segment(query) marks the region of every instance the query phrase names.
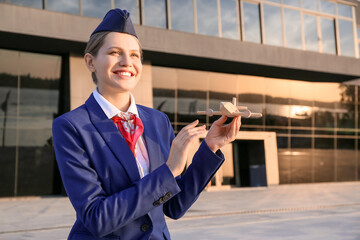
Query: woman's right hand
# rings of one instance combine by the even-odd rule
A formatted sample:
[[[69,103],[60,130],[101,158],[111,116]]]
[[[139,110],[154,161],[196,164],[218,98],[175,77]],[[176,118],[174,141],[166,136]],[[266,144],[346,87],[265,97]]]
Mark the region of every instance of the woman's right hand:
[[[200,122],[197,120],[182,128],[181,130],[174,139],[171,147],[168,160],[167,165],[175,178],[181,174],[185,167],[188,154],[191,143],[196,139],[198,139],[200,135],[204,134],[206,130],[205,125],[197,127],[195,126]]]

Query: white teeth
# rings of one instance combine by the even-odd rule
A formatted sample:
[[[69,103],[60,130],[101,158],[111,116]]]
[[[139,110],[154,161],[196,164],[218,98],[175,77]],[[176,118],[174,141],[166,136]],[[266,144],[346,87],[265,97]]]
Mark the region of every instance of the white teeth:
[[[131,73],[129,72],[120,72],[119,75],[121,75],[131,77]]]

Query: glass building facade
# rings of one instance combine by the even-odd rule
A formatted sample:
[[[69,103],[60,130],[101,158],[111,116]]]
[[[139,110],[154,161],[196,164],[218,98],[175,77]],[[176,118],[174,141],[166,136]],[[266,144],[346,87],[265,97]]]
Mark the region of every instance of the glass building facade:
[[[0,171],[0,196],[46,195],[54,193],[54,186],[57,173],[52,145],[52,122],[54,118],[58,113],[59,103],[59,85],[61,65],[61,57],[57,56],[0,49],[0,102],[1,106],[0,115],[0,134],[1,132],[0,147],[1,164]]]
[[[231,101],[232,97],[236,96],[240,105],[248,106],[251,111],[263,113],[263,119],[242,119],[241,130],[246,131],[267,131],[276,132],[278,151],[280,183],[303,183],[337,181],[360,181],[359,122],[359,86],[336,83],[319,83],[230,74],[215,73],[200,71],[159,67],[152,67],[154,108],[164,112],[168,115],[176,132],[180,131],[182,127],[197,119],[208,126],[218,117],[200,116],[195,112],[209,108],[219,110],[219,102]]]
[[[134,23],[148,26],[187,32],[252,42],[270,45],[343,56],[359,58],[359,45],[357,39],[358,34],[356,28],[354,9],[353,5],[342,2],[336,2],[325,0],[186,0],[182,1],[176,0],[82,0],[78,1],[68,0],[30,0],[0,0],[2,2],[31,7],[97,18],[102,18],[107,11],[112,8],[120,8],[127,9],[131,14]]]
[[[152,86],[151,95],[147,100],[153,107],[167,114],[176,134],[186,125],[197,119],[209,127],[217,117],[199,116],[195,112],[209,108],[217,110],[221,101],[230,101],[236,96],[239,104],[248,106],[251,111],[263,113],[262,119],[242,119],[242,130],[250,132],[276,132],[276,138],[280,184],[344,181],[360,181],[359,105],[360,101],[359,82],[354,85],[328,81],[327,77],[342,75],[354,77],[328,68],[312,68],[298,63],[312,56],[322,60],[331,59],[345,59],[352,63],[360,59],[360,23],[356,18],[359,7],[352,1],[317,0],[74,0],[0,0],[0,7],[9,6],[30,12],[45,13],[47,19],[53,12],[54,19],[66,19],[66,26],[54,29],[68,33],[61,36],[55,31],[47,35],[43,32],[33,33],[48,25],[52,26],[54,21],[45,22],[17,32],[0,24],[0,196],[50,195],[61,192],[61,182],[53,152],[51,127],[53,119],[71,108],[72,102],[83,102],[82,94],[88,96],[86,89],[87,68],[76,71],[83,62],[82,54],[88,35],[72,37],[72,30],[88,27],[88,22],[95,23],[111,8],[127,9],[141,33],[154,30],[161,35],[161,43],[168,47],[167,37],[180,37],[178,48],[161,50],[159,46],[153,43],[144,45],[145,79],[150,79],[146,86]],[[188,39],[200,41],[205,45],[209,42],[229,55],[234,54],[227,48],[234,50],[234,46],[259,48],[266,51],[265,56],[250,53],[244,61],[234,58],[224,60],[205,51],[207,46],[199,46],[207,53],[197,55],[179,48],[187,48],[186,44],[194,44]],[[227,171],[223,173],[224,184],[234,184],[236,171],[227,166]],[[297,63],[293,65],[281,66],[281,57]],[[229,69],[234,66],[255,69],[251,72]],[[303,79],[293,75],[308,76],[315,72],[319,78]],[[83,25],[72,28],[69,21],[79,21]],[[282,70],[282,77],[273,73]],[[265,57],[266,61],[252,61]],[[81,94],[75,95],[75,87]],[[226,47],[213,44],[224,43]],[[9,21],[11,26],[18,23]],[[294,59],[298,55],[301,59]],[[270,73],[265,75],[261,71]]]

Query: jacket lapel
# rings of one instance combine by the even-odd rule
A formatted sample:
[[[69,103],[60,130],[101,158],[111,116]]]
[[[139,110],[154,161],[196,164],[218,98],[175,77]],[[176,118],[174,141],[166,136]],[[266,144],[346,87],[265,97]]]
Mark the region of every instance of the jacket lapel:
[[[157,127],[154,123],[154,119],[151,119],[151,116],[139,105],[137,105],[139,116],[141,119],[143,123],[144,127],[144,131],[143,135],[148,153],[150,166],[149,172],[151,172],[160,166],[165,162],[163,153],[162,152],[159,143],[161,140],[158,135],[156,130],[157,130],[158,125]]]
[[[135,157],[134,156],[121,134],[111,119],[108,119],[98,103],[96,101],[92,94],[91,95],[85,104],[88,111],[91,121],[106,143],[111,150],[122,165],[123,166],[132,182],[137,182],[140,178],[137,166]]]

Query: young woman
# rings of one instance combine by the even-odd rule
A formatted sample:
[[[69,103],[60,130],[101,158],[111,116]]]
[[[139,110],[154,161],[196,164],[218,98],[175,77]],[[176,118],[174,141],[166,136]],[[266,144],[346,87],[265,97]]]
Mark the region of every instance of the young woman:
[[[212,125],[184,175],[180,176],[185,166],[189,148],[193,141],[205,132],[205,126],[197,126],[198,121],[193,122],[182,129],[175,137],[170,123],[166,115],[156,110],[135,104],[135,99],[130,93],[135,87],[141,76],[142,68],[142,51],[128,13],[124,10],[114,9],[109,11],[90,38],[85,53],[85,62],[92,75],[96,88],[84,105],[55,119],[53,125],[53,134],[56,157],[66,191],[76,212],[77,218],[68,239],[171,239],[164,218],[164,214],[173,219],[177,219],[184,215],[224,161],[224,157],[219,148],[234,140],[240,127],[240,117],[235,117],[229,125],[223,125],[227,119],[224,115]]]

